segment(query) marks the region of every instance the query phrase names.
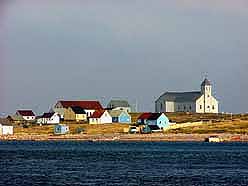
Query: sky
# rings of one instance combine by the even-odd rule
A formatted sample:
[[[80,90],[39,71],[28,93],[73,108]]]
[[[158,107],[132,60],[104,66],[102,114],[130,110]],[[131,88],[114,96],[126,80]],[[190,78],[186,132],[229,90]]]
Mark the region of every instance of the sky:
[[[112,98],[128,99],[132,105],[137,103],[139,111],[154,111],[154,100],[166,91],[187,91],[200,90],[200,85],[206,75],[213,84],[213,93],[219,101],[221,112],[243,113],[248,111],[248,76],[247,72],[248,66],[248,0],[210,0],[206,1],[192,0],[127,0],[123,1],[109,0],[41,0],[1,0],[0,5],[0,91],[0,113],[12,114],[18,109],[32,109],[37,113],[48,111],[51,106],[61,99],[74,100],[99,100],[105,105]]]

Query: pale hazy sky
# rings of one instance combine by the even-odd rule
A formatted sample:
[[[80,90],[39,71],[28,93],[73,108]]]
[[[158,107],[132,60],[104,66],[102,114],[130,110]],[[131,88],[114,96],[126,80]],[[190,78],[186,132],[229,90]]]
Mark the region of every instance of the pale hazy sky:
[[[111,97],[119,97],[129,99],[131,103],[138,101],[139,109],[143,111],[154,111],[154,100],[166,91],[185,91],[198,90],[206,72],[214,87],[214,94],[220,102],[220,111],[231,112],[248,112],[248,53],[248,0],[210,0],[206,1],[192,0],[124,0],[120,1],[112,0],[1,0],[0,7],[0,69],[1,96],[0,112],[11,113],[20,108],[29,108],[38,113],[49,110],[50,106],[60,99],[97,99],[106,104]]]

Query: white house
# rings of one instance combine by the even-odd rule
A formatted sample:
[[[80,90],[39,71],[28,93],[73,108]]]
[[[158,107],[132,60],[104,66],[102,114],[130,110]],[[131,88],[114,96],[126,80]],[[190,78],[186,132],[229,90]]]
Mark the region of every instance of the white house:
[[[218,101],[216,99],[212,94],[212,86],[209,80],[207,79],[206,79],[202,82],[201,87],[201,91],[189,92],[167,92],[162,95],[156,100],[155,105],[155,111],[158,112],[183,112],[202,113],[218,113],[219,111],[218,109],[219,105]]]
[[[28,121],[32,121],[35,120],[35,115],[32,110],[17,110],[16,115],[17,116],[21,116],[24,120]]]
[[[8,125],[4,125],[0,124],[0,135],[13,135],[14,131],[13,130],[13,126]]]
[[[60,114],[61,118],[64,118],[64,116],[66,112],[67,109],[71,107],[81,107],[86,113],[89,118],[94,112],[99,110],[103,110],[103,108],[99,101],[95,101],[58,101],[54,106],[52,109],[53,112],[56,112]]]
[[[89,119],[89,124],[103,124],[112,123],[112,118],[108,111],[97,111],[95,112],[94,112],[92,116]]]
[[[54,113],[54,112],[52,113],[45,113],[41,116],[37,117],[37,123],[42,124],[59,124],[60,122],[60,115],[58,113]]]

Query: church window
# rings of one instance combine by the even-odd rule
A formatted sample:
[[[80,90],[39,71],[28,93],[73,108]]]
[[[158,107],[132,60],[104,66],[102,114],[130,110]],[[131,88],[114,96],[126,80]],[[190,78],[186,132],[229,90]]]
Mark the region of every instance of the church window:
[[[184,104],[184,110],[186,110],[186,106]]]
[[[200,105],[200,109],[202,109],[202,105]]]
[[[210,106],[207,106],[207,108],[210,108]]]
[[[160,104],[161,107],[161,111],[163,108],[163,104],[161,102],[161,106]]]
[[[189,109],[191,110],[192,108],[190,105]]]
[[[212,107],[213,111],[215,108],[214,104]]]
[[[180,110],[180,106],[178,106],[178,110]]]

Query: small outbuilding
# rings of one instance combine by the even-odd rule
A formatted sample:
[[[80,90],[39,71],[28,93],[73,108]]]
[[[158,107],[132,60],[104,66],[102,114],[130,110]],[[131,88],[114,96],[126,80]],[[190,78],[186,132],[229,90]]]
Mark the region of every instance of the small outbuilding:
[[[65,134],[69,133],[69,126],[68,126],[64,124],[58,124],[54,126],[54,134],[58,135],[61,134]]]
[[[13,135],[14,132],[13,127],[14,126],[8,125],[4,125],[0,124],[0,135]]]

